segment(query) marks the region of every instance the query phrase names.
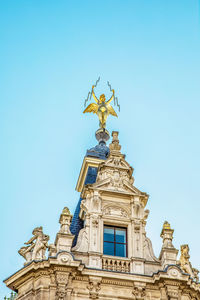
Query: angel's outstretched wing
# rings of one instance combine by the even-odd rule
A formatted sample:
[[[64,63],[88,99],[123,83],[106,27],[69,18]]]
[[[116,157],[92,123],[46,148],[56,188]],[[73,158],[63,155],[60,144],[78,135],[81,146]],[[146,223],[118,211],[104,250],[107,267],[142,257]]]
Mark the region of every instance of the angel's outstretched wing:
[[[111,105],[109,104],[107,104],[107,108],[109,113],[112,115],[117,117],[117,115],[115,111]]]
[[[96,103],[92,103],[89,105],[88,106],[83,112],[84,113],[88,112],[91,113],[89,112],[97,113],[98,109],[98,105]]]

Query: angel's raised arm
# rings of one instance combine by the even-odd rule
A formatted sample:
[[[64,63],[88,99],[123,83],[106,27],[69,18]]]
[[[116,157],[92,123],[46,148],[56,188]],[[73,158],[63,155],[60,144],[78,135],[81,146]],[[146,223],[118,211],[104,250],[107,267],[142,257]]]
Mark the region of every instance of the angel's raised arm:
[[[94,92],[94,86],[92,86],[92,95],[94,99],[98,104],[99,102],[99,101]]]
[[[106,103],[108,104],[113,100],[115,91],[113,90],[112,89],[113,93],[111,97]]]

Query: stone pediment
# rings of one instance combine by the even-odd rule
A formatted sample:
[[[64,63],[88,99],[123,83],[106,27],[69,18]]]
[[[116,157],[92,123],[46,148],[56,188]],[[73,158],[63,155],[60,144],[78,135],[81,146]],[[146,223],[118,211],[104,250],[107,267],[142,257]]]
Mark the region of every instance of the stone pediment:
[[[127,193],[133,195],[140,195],[141,193],[139,190],[127,182],[124,178],[124,181],[123,178],[120,178],[116,180],[112,177],[108,178],[110,177],[107,178],[97,182],[92,185],[93,188],[102,190],[107,191],[122,193]]]
[[[138,189],[131,183],[122,177],[116,180],[111,176],[101,180],[100,180],[90,186],[94,189],[97,189],[101,191],[103,191],[115,193],[122,193],[127,194],[133,196],[138,196],[141,198],[144,205],[145,207],[149,196],[146,193],[142,192]]]

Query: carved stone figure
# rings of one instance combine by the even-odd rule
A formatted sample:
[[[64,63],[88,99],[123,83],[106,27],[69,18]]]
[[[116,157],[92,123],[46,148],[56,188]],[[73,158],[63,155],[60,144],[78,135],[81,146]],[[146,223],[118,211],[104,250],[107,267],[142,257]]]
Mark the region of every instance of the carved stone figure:
[[[116,131],[113,131],[112,134],[113,139],[110,145],[109,146],[110,150],[113,151],[111,150],[120,151],[121,149],[121,145],[119,143],[118,134],[120,134]],[[115,165],[119,165],[120,160],[118,159],[120,158],[114,158],[113,161]]]
[[[190,275],[194,280],[199,281],[199,279],[198,275],[199,271],[197,269],[193,268],[189,260],[190,257],[189,252],[189,246],[186,244],[182,245],[181,246],[181,254],[179,262],[181,269],[186,273],[190,274]]]
[[[25,264],[26,264],[34,260],[40,260],[45,259],[45,253],[48,246],[48,244],[49,236],[44,234],[43,232],[43,228],[41,227],[37,227],[32,231],[33,236],[29,241],[25,243],[26,246],[21,247],[18,253],[25,258],[26,262]]]

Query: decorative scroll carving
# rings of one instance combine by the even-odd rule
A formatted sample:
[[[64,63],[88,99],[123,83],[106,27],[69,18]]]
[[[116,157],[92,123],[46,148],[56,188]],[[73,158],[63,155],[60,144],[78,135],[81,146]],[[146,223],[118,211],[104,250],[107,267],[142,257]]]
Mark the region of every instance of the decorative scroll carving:
[[[128,216],[128,214],[126,210],[125,209],[118,206],[109,206],[105,208],[103,212],[105,216],[106,215],[110,215],[118,217],[122,217],[127,218]]]
[[[154,261],[159,262],[159,261],[156,257],[154,253],[151,241],[149,238],[145,237],[144,246],[144,258],[149,261]]]
[[[72,248],[72,251],[87,252],[88,250],[88,237],[87,230],[88,229],[84,228],[80,230],[78,237],[76,246]]]

